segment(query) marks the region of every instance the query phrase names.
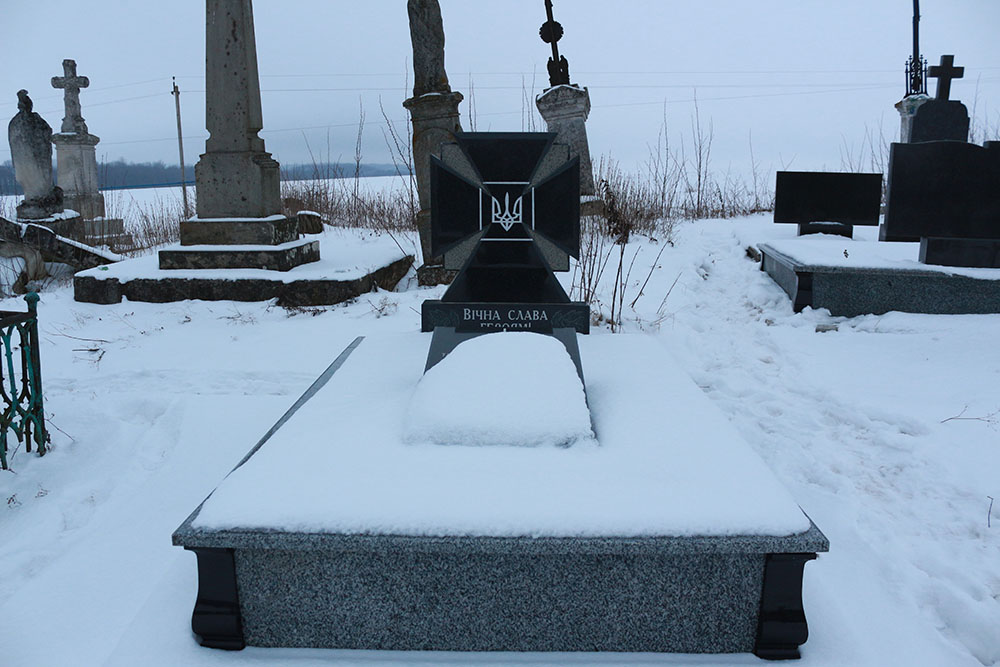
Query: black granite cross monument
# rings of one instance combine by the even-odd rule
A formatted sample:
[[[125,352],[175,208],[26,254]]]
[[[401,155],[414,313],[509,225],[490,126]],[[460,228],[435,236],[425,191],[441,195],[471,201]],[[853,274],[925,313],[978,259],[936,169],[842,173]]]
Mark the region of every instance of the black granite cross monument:
[[[964,67],[954,67],[954,55],[942,55],[939,65],[929,67],[929,77],[937,79],[936,99],[941,100],[948,100],[950,96],[951,83],[953,79],[964,78]]]
[[[589,305],[571,301],[557,279],[540,246],[545,241],[574,258],[579,255],[579,158],[553,164],[555,133],[461,133],[456,141],[468,167],[461,171],[435,157],[431,157],[432,251],[435,256],[466,250],[467,255],[459,272],[441,300],[427,300],[422,305],[422,331],[435,331],[435,340],[446,337],[443,332],[475,335],[496,331],[527,331],[552,334],[567,344],[566,337],[579,333],[589,333]],[[428,368],[442,358],[454,345],[441,346],[433,343]]]

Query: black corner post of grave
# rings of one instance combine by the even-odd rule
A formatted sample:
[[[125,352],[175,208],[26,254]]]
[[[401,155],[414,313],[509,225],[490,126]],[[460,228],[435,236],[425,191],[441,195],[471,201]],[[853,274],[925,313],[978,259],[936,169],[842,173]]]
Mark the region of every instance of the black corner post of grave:
[[[779,553],[766,555],[757,634],[753,653],[762,659],[775,660],[800,659],[799,647],[808,639],[808,629],[802,601],[802,583],[805,563],[816,558],[817,553]]]
[[[184,547],[196,554],[198,567],[198,593],[192,617],[192,630],[197,636],[201,646],[226,650],[242,650],[246,645],[244,637],[233,553],[233,549],[196,547]]]

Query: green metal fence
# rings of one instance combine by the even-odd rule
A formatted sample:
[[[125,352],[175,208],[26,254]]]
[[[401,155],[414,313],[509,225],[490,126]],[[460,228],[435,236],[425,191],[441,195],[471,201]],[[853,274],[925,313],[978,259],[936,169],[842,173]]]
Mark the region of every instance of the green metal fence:
[[[44,420],[37,314],[38,295],[32,292],[23,297],[28,305],[28,312],[0,311],[0,341],[2,345],[2,358],[0,362],[0,399],[2,403],[2,413],[0,417],[0,466],[7,470],[8,432],[12,430],[18,441],[25,445],[25,450],[31,452],[33,440],[39,455],[44,455],[48,438]]]

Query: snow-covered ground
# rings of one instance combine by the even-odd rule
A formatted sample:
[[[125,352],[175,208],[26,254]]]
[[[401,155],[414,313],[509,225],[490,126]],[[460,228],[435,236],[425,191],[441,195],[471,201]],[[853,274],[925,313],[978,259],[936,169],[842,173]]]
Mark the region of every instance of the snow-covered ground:
[[[802,666],[972,665],[1000,663],[1000,502],[989,517],[990,497],[1000,498],[1000,315],[960,316],[891,314],[844,319],[814,310],[795,315],[785,294],[745,255],[748,244],[794,236],[795,230],[760,216],[732,221],[704,221],[679,224],[675,241],[652,266],[662,245],[638,237],[629,247],[626,261],[638,250],[625,303],[631,303],[652,267],[643,295],[626,314],[625,331],[648,334],[668,351],[763,459],[830,539],[831,551],[806,567],[804,596],[811,636],[803,648]],[[333,359],[358,335],[416,332],[422,300],[439,297],[444,288],[418,288],[411,274],[395,293],[377,292],[336,307],[287,311],[267,303],[197,302],[100,306],[74,302],[68,286],[45,292],[39,305],[46,408],[53,448],[43,459],[19,450],[12,458],[12,471],[0,473],[0,489],[6,502],[0,521],[0,664],[13,666],[114,665],[470,665],[748,665],[760,662],[752,656],[447,654],[255,649],[229,653],[199,648],[188,626],[196,589],[195,556],[170,545],[170,534]],[[610,304],[612,266],[598,296]],[[5,299],[0,309],[24,309],[20,299]],[[860,229],[857,236],[872,239],[873,229]],[[592,335],[612,335],[597,326]]]

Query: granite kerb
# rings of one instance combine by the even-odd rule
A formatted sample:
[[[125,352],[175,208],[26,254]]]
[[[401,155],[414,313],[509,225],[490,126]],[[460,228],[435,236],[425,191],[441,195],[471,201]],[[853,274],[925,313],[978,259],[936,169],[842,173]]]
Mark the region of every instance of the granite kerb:
[[[264,530],[217,530],[196,528],[192,524],[201,510],[201,505],[172,535],[174,546],[242,550],[326,551],[332,554],[355,552],[379,553],[488,554],[507,555],[615,555],[624,556],[643,555],[670,556],[724,554],[816,553],[829,551],[829,541],[810,519],[810,529],[803,533],[787,536],[745,535],[721,536],[591,536],[575,537],[421,536],[378,534],[350,534]]]
[[[964,277],[977,280],[990,280],[990,278],[978,276],[974,278],[958,271],[950,270],[954,267],[941,266],[937,269],[933,268],[903,267],[899,268],[863,266],[840,266],[833,264],[817,264],[804,262],[777,250],[767,243],[760,243],[757,248],[761,253],[768,255],[779,261],[794,272],[860,274],[871,275],[939,278],[953,276]],[[1000,271],[998,271],[995,280],[1000,280]]]

